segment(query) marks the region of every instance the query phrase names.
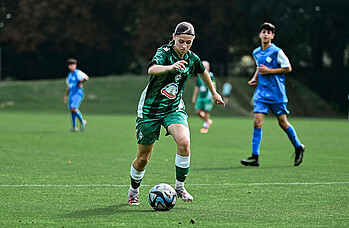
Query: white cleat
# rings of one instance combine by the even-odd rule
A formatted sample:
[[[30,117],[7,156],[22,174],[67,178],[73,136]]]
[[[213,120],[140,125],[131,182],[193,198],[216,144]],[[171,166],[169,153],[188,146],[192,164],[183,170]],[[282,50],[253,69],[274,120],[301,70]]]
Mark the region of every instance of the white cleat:
[[[177,197],[182,199],[185,202],[192,202],[193,200],[193,196],[190,195],[185,188],[181,188],[179,189],[175,189],[177,194]]]
[[[74,127],[70,129],[70,132],[78,132],[78,128],[76,127]]]
[[[135,193],[129,190],[128,193],[128,204],[131,205],[139,205],[139,193]]]
[[[80,130],[83,131],[85,130],[87,122],[86,120],[83,120],[82,124],[81,122]]]

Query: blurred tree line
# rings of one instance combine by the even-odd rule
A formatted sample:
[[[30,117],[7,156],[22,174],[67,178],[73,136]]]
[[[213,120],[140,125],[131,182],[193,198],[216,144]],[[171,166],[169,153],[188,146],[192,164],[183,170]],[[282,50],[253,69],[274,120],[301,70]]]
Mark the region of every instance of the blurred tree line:
[[[179,0],[175,1],[153,0],[83,0],[4,0],[0,7],[0,46],[2,50],[2,77],[10,77],[14,79],[30,79],[63,77],[67,74],[65,62],[68,57],[77,57],[81,68],[90,75],[103,75],[129,73],[144,73],[144,67],[159,46],[167,42],[177,23],[181,21],[189,21],[195,26],[197,36],[192,49],[202,58],[210,61],[212,65],[237,66],[243,56],[250,55],[253,49],[259,45],[258,30],[261,23],[267,21],[276,25],[276,34],[274,42],[283,49],[290,59],[294,70],[293,74],[309,86],[314,88],[327,99],[343,109],[346,104],[346,96],[349,91],[348,69],[349,63],[349,0],[262,0]],[[222,74],[230,74],[226,66]]]

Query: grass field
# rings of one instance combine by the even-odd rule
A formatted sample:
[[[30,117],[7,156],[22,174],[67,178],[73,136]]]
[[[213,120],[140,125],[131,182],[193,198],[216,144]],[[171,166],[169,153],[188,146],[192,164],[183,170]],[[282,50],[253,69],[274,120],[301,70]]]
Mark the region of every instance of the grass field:
[[[0,227],[21,227],[27,225],[35,227],[222,227],[349,227],[349,162],[348,147],[349,123],[344,120],[314,119],[290,119],[307,148],[304,163],[297,167],[293,167],[292,153],[293,149],[286,136],[278,127],[275,119],[269,118],[265,122],[262,145],[261,166],[257,168],[243,167],[238,162],[249,155],[252,130],[252,118],[225,117],[215,118],[209,133],[205,135],[199,133],[201,122],[198,118],[190,116],[192,161],[190,174],[186,182],[188,190],[195,198],[193,203],[178,202],[174,209],[168,212],[157,212],[152,210],[147,201],[147,193],[153,185],[163,182],[173,184],[175,179],[174,161],[176,148],[171,137],[166,137],[162,134],[147,169],[140,195],[141,205],[137,206],[126,205],[130,163],[135,158],[136,148],[134,132],[135,116],[111,115],[85,115],[88,122],[87,130],[83,133],[70,133],[68,114],[44,114],[8,112],[0,114]],[[192,218],[197,222],[193,224],[188,223]]]

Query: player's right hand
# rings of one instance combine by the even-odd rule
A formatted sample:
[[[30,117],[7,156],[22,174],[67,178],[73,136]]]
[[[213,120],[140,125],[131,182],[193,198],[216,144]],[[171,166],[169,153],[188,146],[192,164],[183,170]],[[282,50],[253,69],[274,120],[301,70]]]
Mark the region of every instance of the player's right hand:
[[[186,61],[182,60],[180,61],[179,61],[175,63],[172,65],[172,70],[170,71],[177,70],[181,71],[186,69],[185,65],[188,64]]]
[[[64,104],[65,104],[67,100],[67,96],[64,96]]]
[[[252,78],[249,82],[248,80],[248,84],[251,86],[256,86],[257,84],[257,80],[253,79]]]

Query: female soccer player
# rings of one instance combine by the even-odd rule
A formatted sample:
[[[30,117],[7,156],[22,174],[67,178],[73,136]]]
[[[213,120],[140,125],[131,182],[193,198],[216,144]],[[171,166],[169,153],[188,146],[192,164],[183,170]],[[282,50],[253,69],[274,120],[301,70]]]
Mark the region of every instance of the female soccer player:
[[[245,160],[242,160],[241,163],[246,166],[259,166],[260,145],[262,137],[262,128],[265,116],[267,115],[269,108],[277,118],[280,126],[287,134],[295,149],[295,155],[294,166],[300,165],[303,159],[303,155],[305,150],[305,146],[300,141],[297,136],[296,132],[292,125],[287,120],[287,114],[289,114],[286,105],[288,101],[285,88],[285,77],[284,73],[289,73],[292,69],[289,60],[282,50],[271,42],[275,34],[275,26],[270,23],[263,23],[260,28],[259,36],[261,40],[261,47],[256,48],[253,52],[253,56],[256,62],[257,69],[254,75],[248,84],[252,86],[257,86],[253,97],[254,103],[254,128],[252,142],[252,156]]]
[[[190,139],[187,119],[187,115],[184,110],[184,104],[182,100],[182,93],[188,80],[191,75],[199,75],[212,94],[212,98],[216,104],[224,105],[222,98],[216,91],[211,81],[208,73],[202,64],[198,56],[189,50],[194,40],[195,36],[194,27],[189,22],[182,22],[177,25],[173,34],[173,39],[169,44],[161,46],[157,51],[151,62],[148,65],[149,82],[142,94],[138,106],[138,117],[136,123],[136,133],[138,146],[137,157],[132,163],[130,172],[131,184],[128,193],[128,204],[135,205],[139,205],[139,188],[144,175],[146,166],[152,154],[155,141],[159,139],[161,124],[167,131],[167,135],[172,135],[177,145],[177,152],[175,160],[176,172],[176,180],[175,189],[178,196],[184,201],[192,201],[193,197],[188,193],[184,187],[184,182],[189,172],[190,156]]]
[[[199,78],[198,76],[196,85],[194,89],[193,97],[192,98],[192,102],[195,103],[196,114],[204,120],[203,127],[200,131],[202,133],[207,133],[209,128],[212,123],[212,119],[210,119],[210,113],[209,113],[212,109],[213,102],[212,101],[212,96],[208,89],[203,82],[200,77]],[[214,76],[212,72],[210,72],[210,63],[207,61],[202,61],[202,63],[205,68],[209,73],[212,83],[216,89]]]
[[[76,126],[76,116],[80,121],[81,125],[80,126],[80,130],[84,132],[86,125],[87,121],[83,119],[81,112],[79,111],[79,107],[84,96],[82,83],[90,78],[86,74],[80,70],[77,69],[77,60],[75,59],[70,58],[67,62],[69,71],[68,75],[66,79],[67,89],[66,93],[64,97],[64,103],[66,103],[68,95],[69,95],[69,108],[71,113],[72,127],[71,131],[73,132],[77,132],[78,130]]]

